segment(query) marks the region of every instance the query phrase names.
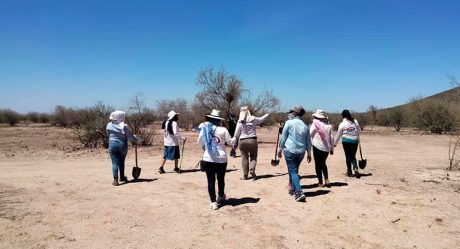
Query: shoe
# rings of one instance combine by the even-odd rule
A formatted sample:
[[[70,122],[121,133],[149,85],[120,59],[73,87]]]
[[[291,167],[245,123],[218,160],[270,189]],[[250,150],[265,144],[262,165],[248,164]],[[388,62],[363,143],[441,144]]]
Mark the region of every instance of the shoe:
[[[112,183],[113,186],[119,186],[119,184],[118,179],[114,179]]]
[[[289,192],[288,192],[290,196],[295,196],[295,190],[291,189],[293,190],[289,190]]]
[[[324,188],[326,186],[324,184],[318,183],[318,187],[320,188]]]
[[[248,180],[248,176],[247,175],[243,175],[243,177],[239,179],[244,180]]]
[[[165,172],[163,168],[164,167],[160,167],[158,171],[160,174],[164,174]]]
[[[126,176],[122,176],[120,179],[120,182],[127,182],[128,180]]]
[[[226,199],[226,195],[224,194],[225,195],[219,196],[218,197],[216,201],[219,206],[222,202],[223,201],[227,200]]]
[[[180,169],[178,168],[174,168],[174,172],[181,174],[180,173]]]
[[[303,193],[297,193],[295,197],[295,201],[300,202],[305,201],[306,197]]]
[[[325,185],[327,188],[331,188],[330,182],[327,178],[325,181]]]
[[[213,202],[210,204],[210,208],[214,210],[217,210],[218,209],[218,205],[217,202]]]
[[[252,172],[250,173],[253,180],[257,180],[257,174],[256,176],[255,172]]]
[[[352,177],[353,175],[351,171],[349,172],[348,172],[345,174],[349,177]]]
[[[355,171],[355,177],[359,179],[361,176],[359,172],[357,171]]]

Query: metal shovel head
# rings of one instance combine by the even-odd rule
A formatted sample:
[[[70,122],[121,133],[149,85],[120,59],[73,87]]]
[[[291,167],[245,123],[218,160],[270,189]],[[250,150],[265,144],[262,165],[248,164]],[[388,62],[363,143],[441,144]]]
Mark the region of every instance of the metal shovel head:
[[[132,175],[134,179],[138,179],[141,173],[141,168],[136,166],[134,167],[133,167],[132,171]]]
[[[358,161],[358,165],[360,169],[365,169],[365,168],[367,165],[367,159],[363,159]]]
[[[279,165],[279,160],[278,160],[274,159],[276,160],[271,160],[271,165],[274,166],[274,167]]]

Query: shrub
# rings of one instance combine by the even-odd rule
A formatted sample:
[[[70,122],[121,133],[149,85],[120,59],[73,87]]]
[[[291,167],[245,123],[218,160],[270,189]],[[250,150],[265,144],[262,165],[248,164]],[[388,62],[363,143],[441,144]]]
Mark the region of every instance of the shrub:
[[[0,110],[0,121],[3,123],[7,123],[11,126],[13,126],[19,123],[21,117],[19,113],[10,109],[2,109],[4,110]]]

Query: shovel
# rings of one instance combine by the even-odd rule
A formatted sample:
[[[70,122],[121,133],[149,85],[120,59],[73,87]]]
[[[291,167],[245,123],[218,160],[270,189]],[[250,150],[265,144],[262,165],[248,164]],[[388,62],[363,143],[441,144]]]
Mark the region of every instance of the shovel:
[[[358,160],[358,165],[360,169],[365,169],[365,168],[367,165],[367,159],[364,159],[362,155],[361,144],[360,142],[359,144],[359,148],[361,160]]]
[[[280,134],[280,130],[282,129],[278,129],[278,133],[277,140],[275,148],[275,159],[273,160],[271,160],[271,165],[274,167],[279,165],[279,159],[277,159],[277,152],[279,140]]]
[[[182,145],[181,154],[181,158],[179,166],[179,172],[177,173],[181,174],[181,168],[183,157],[185,147],[186,137],[183,141]]]
[[[132,170],[132,175],[134,179],[138,179],[141,173],[141,169],[142,168],[138,167],[137,150],[137,145],[133,145],[135,146],[135,165]]]

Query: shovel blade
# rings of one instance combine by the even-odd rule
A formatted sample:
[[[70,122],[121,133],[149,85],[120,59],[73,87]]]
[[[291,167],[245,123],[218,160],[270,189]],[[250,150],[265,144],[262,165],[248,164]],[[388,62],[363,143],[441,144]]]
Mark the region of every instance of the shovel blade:
[[[271,160],[271,165],[274,166],[274,167],[279,165],[279,160]]]
[[[361,169],[365,169],[365,168],[367,165],[367,159],[362,159],[364,160],[359,160],[358,163],[359,168]]]
[[[134,179],[138,179],[141,173],[141,168],[136,166],[134,167],[133,167],[132,171],[132,175]]]

